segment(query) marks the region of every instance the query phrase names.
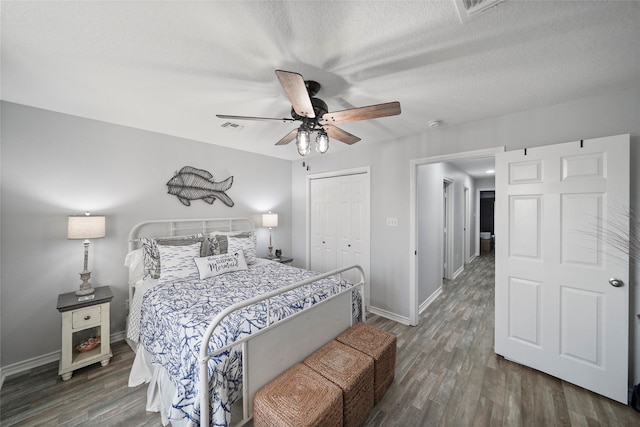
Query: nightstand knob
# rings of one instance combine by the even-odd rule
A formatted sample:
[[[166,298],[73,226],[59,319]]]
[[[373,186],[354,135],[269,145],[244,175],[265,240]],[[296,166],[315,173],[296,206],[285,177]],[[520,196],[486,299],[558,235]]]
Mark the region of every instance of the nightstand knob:
[[[88,315],[84,317],[84,319],[85,321],[90,319],[92,317]]]

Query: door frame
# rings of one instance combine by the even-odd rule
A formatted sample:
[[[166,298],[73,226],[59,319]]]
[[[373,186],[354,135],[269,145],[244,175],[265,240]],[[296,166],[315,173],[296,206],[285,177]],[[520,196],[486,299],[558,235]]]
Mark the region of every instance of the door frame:
[[[470,188],[465,185],[463,190],[464,198],[464,252],[464,263],[466,264],[470,262],[471,255],[470,246],[470,219],[471,215],[470,208]]]
[[[454,231],[452,226],[453,222],[454,196],[453,198],[455,181],[451,178],[443,176],[442,180],[443,184],[443,205],[444,209],[443,216],[443,228],[447,233],[443,236],[444,248],[442,255],[443,263],[444,264],[442,278],[445,279],[453,279],[454,274],[453,267],[453,254],[454,240],[453,242]]]
[[[492,187],[482,187],[476,189],[476,225],[475,229],[476,233],[475,232],[476,248],[476,256],[480,256],[480,219],[481,221],[480,214],[481,192],[492,191],[495,193],[495,185]],[[494,207],[494,220],[495,218],[495,205]],[[495,224],[494,229],[495,231]]]
[[[410,242],[410,251],[409,255],[410,259],[409,284],[409,324],[413,326],[418,325],[419,321],[419,299],[417,281],[417,270],[418,266],[416,261],[417,251],[417,189],[417,182],[418,170],[420,166],[429,164],[446,162],[464,159],[469,159],[491,157],[495,157],[496,153],[505,152],[505,146],[496,147],[443,155],[414,159],[410,160],[410,227],[409,234]]]

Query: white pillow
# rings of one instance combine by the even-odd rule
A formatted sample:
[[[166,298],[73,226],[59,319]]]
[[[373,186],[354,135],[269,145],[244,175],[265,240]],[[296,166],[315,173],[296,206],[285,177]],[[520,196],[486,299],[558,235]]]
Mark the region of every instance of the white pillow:
[[[256,239],[255,234],[251,234],[250,236],[246,237],[228,237],[228,252],[232,253],[242,249],[244,253],[247,264],[253,264],[257,261],[256,252]]]
[[[144,277],[144,259],[143,252],[142,248],[131,251],[127,254],[125,258],[125,265],[129,270],[128,282],[130,286],[135,286],[136,283]]]
[[[198,270],[200,279],[204,279],[209,277],[213,277],[224,273],[242,270],[247,270],[247,266],[244,255],[242,250],[231,252],[224,254],[218,255],[214,255],[207,257],[197,257],[194,259]]]
[[[160,257],[160,263],[161,269],[159,283],[162,284],[176,282],[198,278],[198,270],[194,261],[194,257],[200,257],[201,241],[192,245],[180,246],[176,246],[158,245]]]

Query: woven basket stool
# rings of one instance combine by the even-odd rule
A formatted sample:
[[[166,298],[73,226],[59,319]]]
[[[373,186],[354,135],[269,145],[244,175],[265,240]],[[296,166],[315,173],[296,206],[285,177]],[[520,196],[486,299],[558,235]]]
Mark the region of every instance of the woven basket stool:
[[[335,339],[340,342],[356,349],[368,355],[374,359],[374,405],[379,402],[394,379],[396,354],[397,337],[393,334],[370,325],[360,322],[353,326]]]
[[[353,427],[363,425],[373,407],[373,385],[374,363],[371,357],[350,347],[333,340],[316,351],[302,362],[341,388],[343,399],[343,419],[345,427]]]
[[[327,426],[334,427],[343,426],[343,407],[342,392],[340,388],[304,364],[298,363],[259,390],[254,397],[254,417],[253,421],[255,427],[300,427],[307,426],[322,427]]]

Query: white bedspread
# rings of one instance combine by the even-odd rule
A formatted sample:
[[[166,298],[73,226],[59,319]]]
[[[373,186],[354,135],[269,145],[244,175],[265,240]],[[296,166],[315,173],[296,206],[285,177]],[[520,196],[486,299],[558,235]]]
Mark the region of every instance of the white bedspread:
[[[147,351],[152,363],[163,366],[175,387],[175,394],[171,400],[168,418],[172,423],[198,423],[199,417],[198,383],[199,373],[197,360],[202,336],[212,318],[223,309],[235,303],[314,276],[318,273],[286,266],[279,263],[262,260],[245,271],[234,272],[203,280],[187,281],[165,285],[149,282],[137,285],[129,320],[128,337],[134,340],[139,335],[139,342]],[[242,372],[242,358],[239,349],[227,351],[211,359],[209,370],[209,381],[212,400],[210,407],[210,418],[215,425],[229,425],[231,405],[241,396]],[[266,323],[266,309],[263,304],[257,304],[230,315],[216,330],[209,345],[210,352],[262,328]],[[283,308],[272,312],[272,318],[281,319],[351,285],[343,280],[327,279],[310,285],[316,290],[322,290],[312,301],[304,297],[301,302],[295,300],[308,294],[302,289],[289,292],[272,300],[272,306],[282,304]],[[359,312],[358,298],[354,297],[354,314]]]

